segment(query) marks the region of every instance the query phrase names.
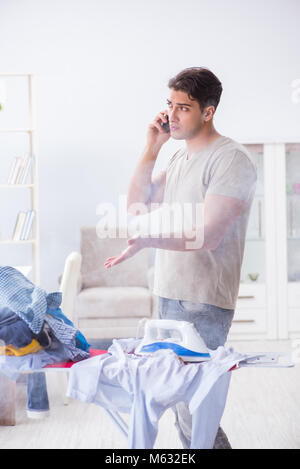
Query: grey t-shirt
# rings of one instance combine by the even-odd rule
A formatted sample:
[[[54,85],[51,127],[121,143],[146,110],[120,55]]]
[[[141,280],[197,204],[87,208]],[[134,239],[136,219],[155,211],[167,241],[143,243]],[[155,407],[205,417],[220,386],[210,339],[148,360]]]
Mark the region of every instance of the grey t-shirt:
[[[246,148],[228,137],[221,136],[205,148],[188,159],[187,149],[181,149],[170,159],[166,172],[166,183],[163,203],[171,204],[175,202],[186,203],[204,203],[206,194],[212,194],[228,196],[242,200],[246,203],[246,207],[242,214],[237,218],[228,230],[219,246],[214,250],[177,251],[173,250],[156,249],[154,283],[153,294],[167,298],[209,304],[228,309],[235,309],[236,301],[238,294],[241,268],[243,257],[246,233],[250,210],[255,190],[257,175],[256,168]]]

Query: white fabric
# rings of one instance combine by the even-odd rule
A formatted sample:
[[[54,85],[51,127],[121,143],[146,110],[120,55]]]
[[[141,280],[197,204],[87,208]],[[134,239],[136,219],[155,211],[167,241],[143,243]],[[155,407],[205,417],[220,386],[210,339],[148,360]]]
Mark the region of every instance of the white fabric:
[[[153,448],[157,434],[159,419],[166,409],[173,406],[179,402],[186,402],[193,417],[191,448],[209,449],[213,447],[214,441],[225,406],[231,373],[226,373],[229,369],[246,357],[232,350],[219,347],[216,351],[212,351],[212,358],[209,362],[184,364],[172,350],[160,350],[149,356],[137,356],[132,353],[141,340],[125,339],[114,341],[107,354],[86,360],[75,365],[71,368],[67,396],[86,402],[94,403],[110,410],[125,413],[130,413],[130,419],[128,439],[128,447],[132,449],[143,448]]]

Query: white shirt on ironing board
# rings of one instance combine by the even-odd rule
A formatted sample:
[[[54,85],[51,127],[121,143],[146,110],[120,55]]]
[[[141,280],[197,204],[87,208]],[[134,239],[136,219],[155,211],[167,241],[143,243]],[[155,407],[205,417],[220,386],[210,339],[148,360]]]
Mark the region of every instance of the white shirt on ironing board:
[[[149,356],[138,356],[131,354],[141,340],[128,339],[114,340],[108,354],[82,361],[71,368],[67,396],[86,402],[95,403],[110,410],[125,413],[130,413],[130,420],[128,436],[128,448],[133,449],[153,449],[158,430],[158,421],[167,408],[172,407],[178,402],[184,401],[188,404],[193,420],[191,448],[210,449],[213,445],[217,431],[225,406],[231,373],[227,373],[232,367],[246,357],[232,350],[227,350],[223,347],[219,347],[217,351],[212,351],[212,360],[202,363],[194,363],[184,364],[172,350],[160,350]]]

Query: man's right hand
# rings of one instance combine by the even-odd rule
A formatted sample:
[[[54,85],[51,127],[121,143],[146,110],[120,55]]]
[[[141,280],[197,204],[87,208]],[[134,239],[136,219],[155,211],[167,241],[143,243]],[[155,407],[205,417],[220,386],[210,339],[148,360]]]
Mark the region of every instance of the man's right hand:
[[[168,111],[166,110],[159,113],[149,125],[147,135],[147,147],[153,147],[159,149],[170,137],[170,133],[167,133],[163,128],[161,124],[167,122]]]
[[[165,115],[168,115],[168,111],[161,111],[154,119],[152,123],[150,123],[148,127],[146,147],[143,152],[142,156],[139,161],[130,182],[127,198],[127,212],[136,215],[136,211],[133,206],[136,202],[145,204],[148,206],[152,201],[159,202],[163,200],[164,189],[166,181],[166,176],[165,171],[161,173],[152,179],[152,172],[162,145],[170,138],[170,133],[168,133],[163,129],[161,124],[167,122]]]

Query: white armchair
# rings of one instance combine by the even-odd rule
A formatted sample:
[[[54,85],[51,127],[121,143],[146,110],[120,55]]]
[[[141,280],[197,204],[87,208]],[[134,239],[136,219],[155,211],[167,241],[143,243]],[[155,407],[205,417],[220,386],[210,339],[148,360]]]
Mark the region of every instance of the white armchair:
[[[77,252],[71,252],[68,256],[65,262],[64,271],[61,279],[60,286],[60,290],[62,293],[62,299],[61,308],[64,314],[69,318],[73,320],[75,326],[78,327],[77,319],[74,315],[74,310],[75,300],[78,293],[79,284],[80,280],[80,272],[81,268],[82,258],[81,254]]]
[[[125,262],[117,265],[108,270],[103,266],[106,258],[120,253],[127,245],[127,240],[123,238],[114,239],[110,238],[101,239],[97,236],[95,227],[81,227],[81,253],[71,253],[67,259],[61,285],[63,296],[62,310],[74,323],[88,339],[99,339],[135,337],[139,321],[143,318],[152,318],[156,316],[156,297],[152,294],[153,274],[153,267],[149,267],[149,255],[148,250],[144,249]]]

